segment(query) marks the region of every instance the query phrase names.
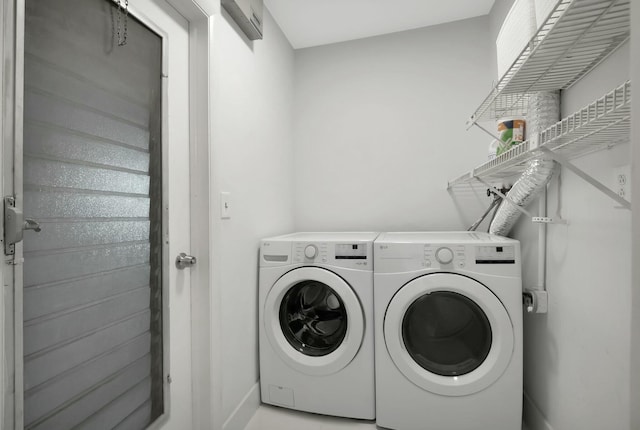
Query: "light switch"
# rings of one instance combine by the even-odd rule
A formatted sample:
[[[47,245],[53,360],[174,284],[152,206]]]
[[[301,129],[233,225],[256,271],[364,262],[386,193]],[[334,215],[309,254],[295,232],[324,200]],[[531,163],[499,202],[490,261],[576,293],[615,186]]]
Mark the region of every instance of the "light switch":
[[[231,192],[220,192],[220,215],[221,219],[231,219]]]

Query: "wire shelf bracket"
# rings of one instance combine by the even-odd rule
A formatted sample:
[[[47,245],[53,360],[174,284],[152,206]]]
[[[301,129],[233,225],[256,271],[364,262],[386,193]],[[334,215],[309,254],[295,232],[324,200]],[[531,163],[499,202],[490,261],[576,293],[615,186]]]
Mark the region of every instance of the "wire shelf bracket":
[[[587,173],[580,169],[570,162],[568,158],[545,147],[541,147],[540,150],[548,156],[597,189],[618,203],[625,209],[631,210],[631,203],[619,195]]]

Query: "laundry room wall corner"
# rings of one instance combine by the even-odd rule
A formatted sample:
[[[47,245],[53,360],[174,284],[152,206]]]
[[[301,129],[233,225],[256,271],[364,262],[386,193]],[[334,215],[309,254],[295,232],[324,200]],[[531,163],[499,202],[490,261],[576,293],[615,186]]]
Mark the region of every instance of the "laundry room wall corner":
[[[224,10],[215,18],[213,47],[212,104],[212,174],[213,284],[220,298],[220,343],[212,346],[220,356],[222,392],[222,421],[226,430],[242,429],[259,404],[255,402],[255,387],[258,380],[258,318],[257,305],[259,240],[265,237],[291,232],[293,228],[293,141],[292,137],[293,63],[293,49],[269,13],[264,11],[264,40],[249,41]],[[231,218],[221,219],[220,192],[230,192]]]

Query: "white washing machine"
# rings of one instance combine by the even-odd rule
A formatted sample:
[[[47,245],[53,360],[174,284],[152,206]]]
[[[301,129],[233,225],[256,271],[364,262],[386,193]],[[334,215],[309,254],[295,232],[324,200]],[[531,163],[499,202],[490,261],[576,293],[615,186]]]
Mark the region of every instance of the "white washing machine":
[[[373,242],[378,233],[298,233],[263,240],[261,244],[259,283],[259,335],[261,398],[264,403],[321,414],[362,419],[375,419],[373,306]]]
[[[478,232],[438,232],[434,233],[384,233],[375,241],[374,304],[376,343],[376,408],[377,424],[382,427],[401,430],[514,430],[521,429],[523,368],[521,263],[519,241]]]

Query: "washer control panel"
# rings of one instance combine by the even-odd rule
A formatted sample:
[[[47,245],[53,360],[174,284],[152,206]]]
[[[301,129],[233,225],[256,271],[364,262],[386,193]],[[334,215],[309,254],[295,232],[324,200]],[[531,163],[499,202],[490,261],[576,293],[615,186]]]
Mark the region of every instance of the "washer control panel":
[[[334,243],[316,242],[312,243],[298,242],[293,243],[293,262],[298,263],[320,263],[335,264],[346,267],[355,267],[360,268],[373,266],[370,262],[371,258],[372,247],[370,243]]]
[[[339,260],[367,260],[367,248],[366,244],[350,244],[345,243],[343,244],[335,244],[335,258]]]

